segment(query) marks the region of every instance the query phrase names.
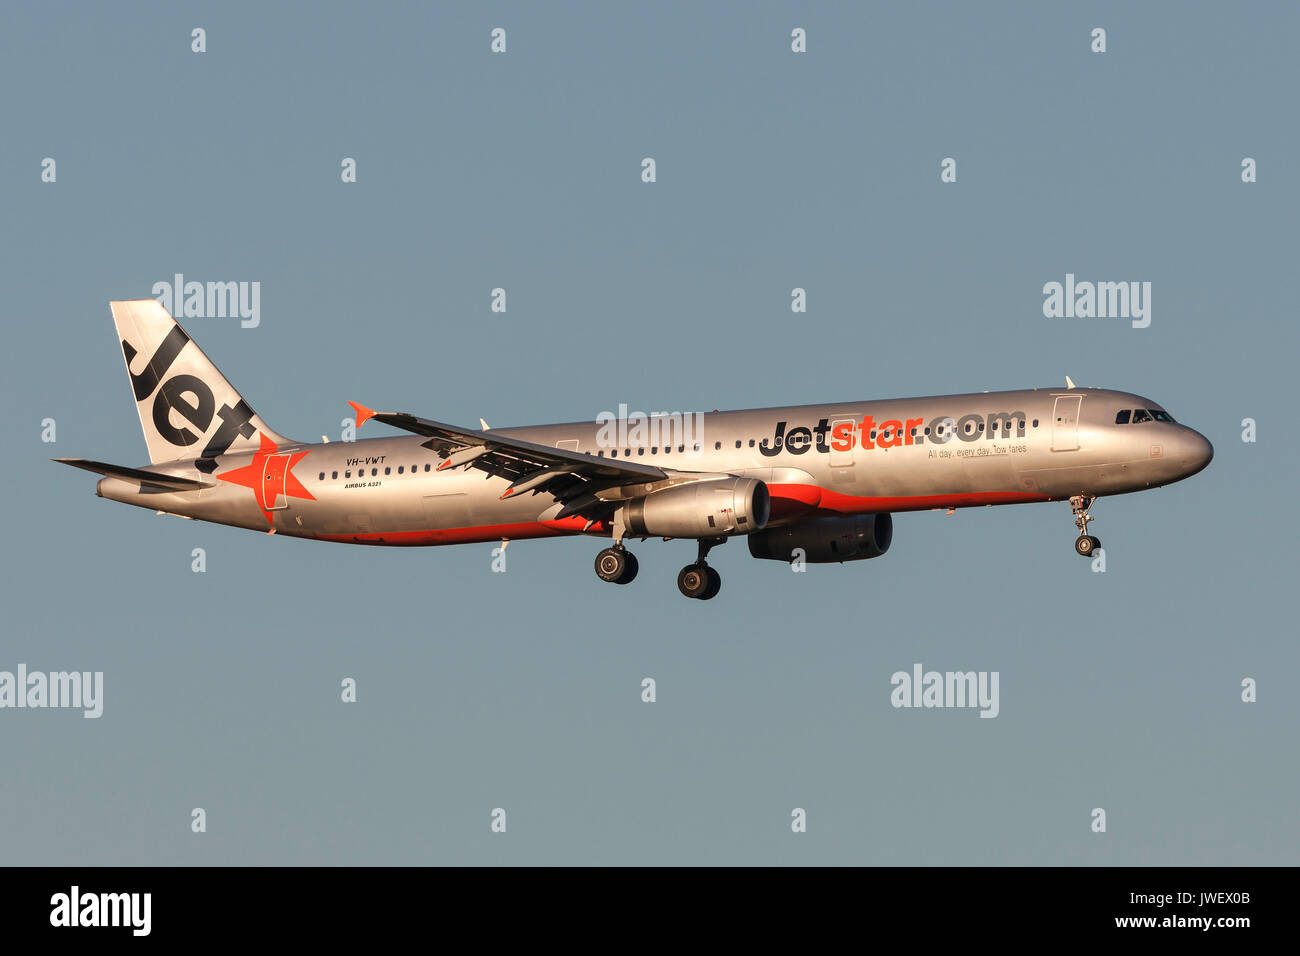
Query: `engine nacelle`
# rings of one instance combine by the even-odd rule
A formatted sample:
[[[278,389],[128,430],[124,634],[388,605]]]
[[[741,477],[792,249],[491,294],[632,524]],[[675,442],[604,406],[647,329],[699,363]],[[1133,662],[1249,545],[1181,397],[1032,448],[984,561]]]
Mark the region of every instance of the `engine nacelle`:
[[[765,484],[757,479],[728,477],[702,480],[672,487],[627,502],[622,506],[624,522],[630,535],[696,538],[748,534],[765,528],[770,512],[770,497]]]
[[[795,549],[802,549],[802,559],[808,563],[829,563],[876,558],[886,553],[892,540],[892,517],[888,512],[868,515],[816,518],[750,535],[748,539],[750,553],[755,558],[777,560],[789,563],[796,558]]]

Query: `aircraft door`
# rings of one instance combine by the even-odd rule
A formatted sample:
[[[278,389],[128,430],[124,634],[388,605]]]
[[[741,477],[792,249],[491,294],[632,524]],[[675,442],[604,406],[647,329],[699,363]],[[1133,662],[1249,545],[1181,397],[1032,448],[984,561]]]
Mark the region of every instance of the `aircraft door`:
[[[291,456],[287,454],[269,456],[266,461],[264,472],[264,480],[262,490],[262,505],[264,510],[278,510],[286,508],[288,503],[288,497],[285,492],[286,479],[288,463]]]
[[[1079,395],[1062,395],[1056,397],[1053,412],[1051,451],[1070,451],[1079,449],[1078,434],[1079,412],[1083,396]]]

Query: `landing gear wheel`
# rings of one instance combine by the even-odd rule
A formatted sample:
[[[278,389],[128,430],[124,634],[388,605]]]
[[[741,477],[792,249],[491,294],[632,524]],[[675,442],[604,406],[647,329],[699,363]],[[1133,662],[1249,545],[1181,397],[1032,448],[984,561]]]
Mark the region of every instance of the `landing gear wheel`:
[[[1089,510],[1095,500],[1093,496],[1079,495],[1070,497],[1069,501],[1079,533],[1075,546],[1077,554],[1086,557],[1091,556],[1096,549],[1100,548],[1101,544],[1099,539],[1088,534],[1088,523],[1094,520]]]
[[[710,600],[719,593],[721,585],[720,573],[711,567],[706,567],[706,571],[708,579],[708,584],[704,592],[699,598],[703,600]]]
[[[626,565],[622,575],[614,582],[623,586],[630,583],[635,579],[639,569],[639,562],[633,553],[624,551]]]
[[[677,582],[679,589],[683,595],[689,598],[703,598],[708,590],[710,583],[710,568],[706,565],[694,564],[683,567],[679,573]]]
[[[619,583],[626,573],[629,563],[630,553],[621,548],[606,548],[598,553],[595,560],[595,569],[598,577],[607,582],[614,583]],[[631,564],[634,569],[637,565]],[[631,574],[635,575],[635,569]]]

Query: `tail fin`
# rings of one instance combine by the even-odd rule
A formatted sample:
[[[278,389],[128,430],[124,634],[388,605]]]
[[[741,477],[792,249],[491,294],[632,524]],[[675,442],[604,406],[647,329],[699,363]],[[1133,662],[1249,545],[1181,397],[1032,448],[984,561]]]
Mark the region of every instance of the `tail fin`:
[[[183,459],[211,460],[227,452],[256,451],[260,446],[259,432],[278,445],[291,442],[268,427],[158,301],[150,299],[111,302],[111,309],[120,341],[152,464]]]

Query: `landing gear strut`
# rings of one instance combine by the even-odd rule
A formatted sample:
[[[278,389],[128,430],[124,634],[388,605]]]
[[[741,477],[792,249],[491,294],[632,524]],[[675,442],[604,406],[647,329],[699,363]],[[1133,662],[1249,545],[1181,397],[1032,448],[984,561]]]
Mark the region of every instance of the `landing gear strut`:
[[[699,539],[697,561],[681,569],[678,576],[678,588],[685,597],[710,600],[720,592],[721,582],[720,574],[706,563],[705,558],[712,547],[725,542],[725,538]]]
[[[595,569],[598,577],[607,582],[626,585],[631,582],[638,574],[639,564],[635,556],[624,548],[623,540],[627,530],[621,509],[615,512],[613,524],[614,545],[599,552],[595,560]]]
[[[1095,520],[1088,511],[1096,499],[1091,496],[1079,495],[1072,496],[1069,500],[1072,511],[1075,517],[1075,522],[1080,532],[1075,545],[1076,552],[1081,556],[1090,557],[1102,545],[1098,538],[1087,533],[1087,526],[1090,521]]]

